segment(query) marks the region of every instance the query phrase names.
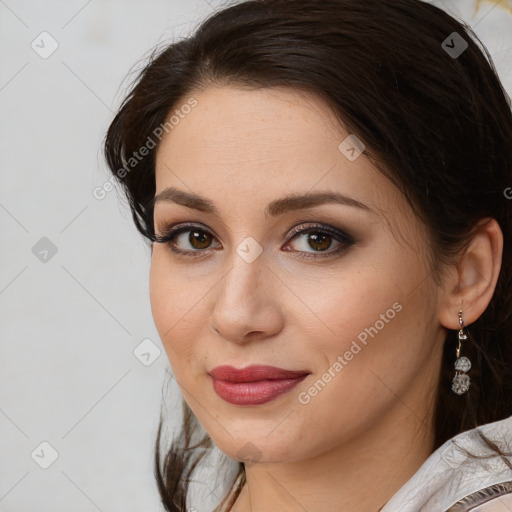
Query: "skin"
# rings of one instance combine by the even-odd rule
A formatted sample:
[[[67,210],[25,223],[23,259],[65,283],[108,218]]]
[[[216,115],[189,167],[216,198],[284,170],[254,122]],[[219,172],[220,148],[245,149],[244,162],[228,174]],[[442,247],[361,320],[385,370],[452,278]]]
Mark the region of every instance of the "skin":
[[[444,267],[442,285],[435,284],[428,260],[430,239],[399,191],[376,170],[364,154],[350,162],[337,147],[349,134],[318,97],[284,88],[256,90],[219,86],[194,93],[198,104],[162,140],[156,156],[156,194],[170,186],[205,197],[219,209],[217,216],[168,201],[156,201],[154,212],[156,234],[167,225],[191,221],[212,234],[204,243],[191,245],[188,232],[178,235],[173,244],[184,251],[203,253],[197,258],[172,253],[170,245],[154,243],[150,271],[150,295],[153,317],[174,374],[187,403],[219,449],[232,458],[246,463],[247,482],[232,511],[239,512],[352,510],[377,511],[415,473],[433,449],[432,412],[446,329],[458,329],[458,311],[462,308],[465,325],[474,322],[486,308],[494,291],[501,263],[502,234],[495,220],[483,225],[457,263]],[[291,391],[266,404],[248,407],[227,403],[215,393],[208,371],[224,363],[240,368],[252,364],[267,364],[291,370],[309,370],[308,377]],[[322,191],[340,192],[367,205],[369,210],[338,204],[326,204],[266,218],[263,211],[269,202],[287,195]],[[361,332],[374,325],[396,302],[402,307],[306,406],[298,401],[299,393],[307,391],[351,345]],[[335,256],[334,251],[344,243],[328,237],[323,254],[319,243],[311,245],[311,234],[297,234],[289,241],[287,235],[295,225],[307,229],[312,222],[343,230],[356,240]],[[249,264],[235,250],[250,235],[264,251]],[[321,255],[316,259],[303,259],[303,255]]]

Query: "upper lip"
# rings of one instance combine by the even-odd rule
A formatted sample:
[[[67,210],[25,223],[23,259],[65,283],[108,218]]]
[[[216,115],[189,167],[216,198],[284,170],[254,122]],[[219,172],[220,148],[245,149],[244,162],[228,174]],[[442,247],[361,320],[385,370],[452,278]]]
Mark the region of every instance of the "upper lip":
[[[232,366],[226,365],[216,367],[209,371],[209,375],[216,379],[229,382],[253,382],[263,380],[287,379],[296,378],[309,374],[310,372],[305,370],[293,371],[271,366],[259,365],[253,365],[238,369]]]

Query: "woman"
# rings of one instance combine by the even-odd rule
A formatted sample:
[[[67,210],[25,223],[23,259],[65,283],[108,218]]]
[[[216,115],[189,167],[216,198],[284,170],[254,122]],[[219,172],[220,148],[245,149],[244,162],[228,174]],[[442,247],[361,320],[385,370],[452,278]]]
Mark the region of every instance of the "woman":
[[[137,229],[151,244],[150,298],[154,320],[185,402],[183,431],[160,462],[160,424],[156,447],[155,474],[166,511],[185,511],[191,473],[214,445],[239,466],[231,489],[216,509],[237,512],[342,510],[396,512],[512,510],[512,383],[512,298],[509,290],[512,276],[512,116],[508,99],[487,52],[471,31],[437,7],[415,0],[368,1],[348,0],[252,0],[228,7],[207,19],[192,36],[157,51],[141,73],[108,130],[104,150],[110,168],[126,192]]]

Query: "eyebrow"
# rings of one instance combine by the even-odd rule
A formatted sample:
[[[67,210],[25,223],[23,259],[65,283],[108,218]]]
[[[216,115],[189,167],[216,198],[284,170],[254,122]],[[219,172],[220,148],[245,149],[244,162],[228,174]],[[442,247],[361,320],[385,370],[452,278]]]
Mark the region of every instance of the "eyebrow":
[[[315,192],[317,193],[296,194],[292,194],[273,201],[268,204],[264,212],[266,218],[279,216],[289,211],[311,208],[323,204],[340,204],[359,208],[371,212],[372,210],[365,204],[357,200],[343,194],[334,192]],[[218,211],[215,205],[210,201],[197,194],[181,190],[174,187],[168,187],[154,197],[154,204],[161,202],[171,202],[209,214],[218,215]]]

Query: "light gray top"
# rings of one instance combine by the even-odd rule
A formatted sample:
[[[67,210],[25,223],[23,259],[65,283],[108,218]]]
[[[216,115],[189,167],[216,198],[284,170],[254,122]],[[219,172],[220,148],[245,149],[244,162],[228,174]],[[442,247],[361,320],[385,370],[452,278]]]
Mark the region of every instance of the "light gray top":
[[[480,430],[503,451],[508,453],[512,453],[512,415],[506,419],[484,425],[457,435],[446,442],[430,455],[418,470],[382,508],[380,512],[484,512],[512,510],[512,456],[502,457],[490,450],[479,436],[477,430]],[[483,459],[469,457],[464,449],[477,456],[487,456]]]

